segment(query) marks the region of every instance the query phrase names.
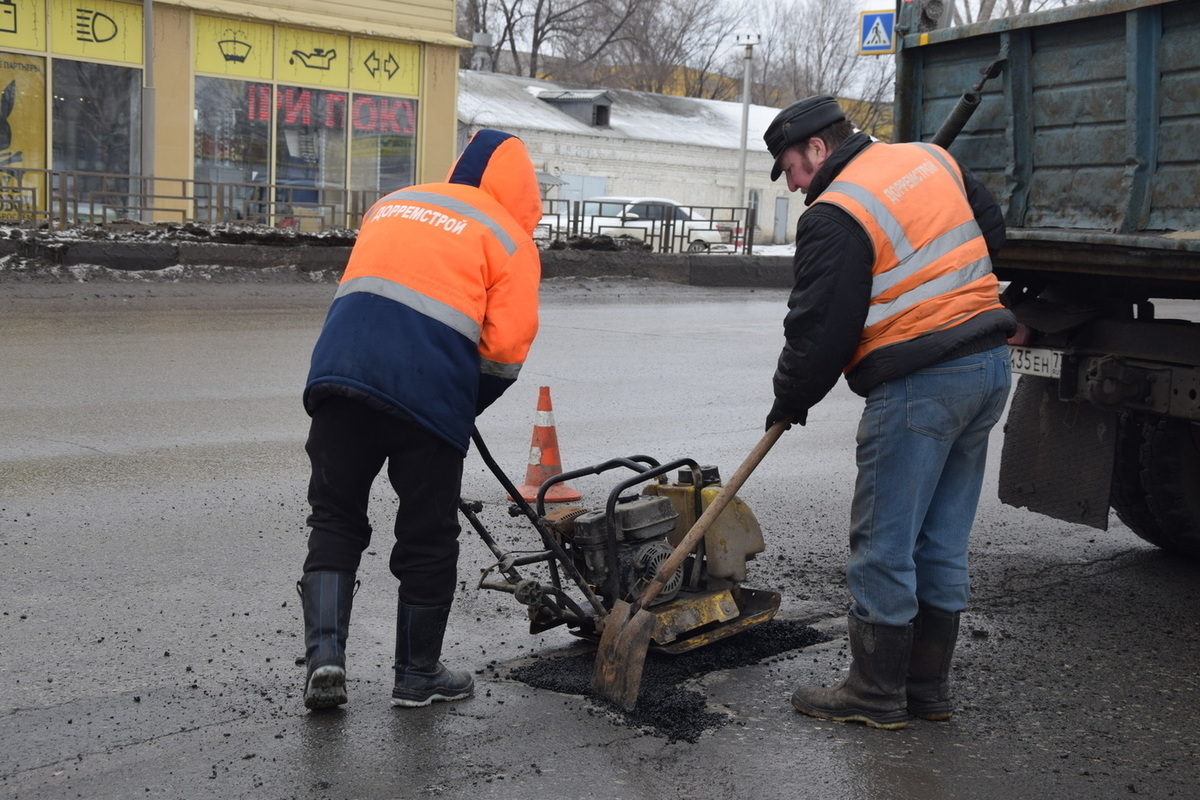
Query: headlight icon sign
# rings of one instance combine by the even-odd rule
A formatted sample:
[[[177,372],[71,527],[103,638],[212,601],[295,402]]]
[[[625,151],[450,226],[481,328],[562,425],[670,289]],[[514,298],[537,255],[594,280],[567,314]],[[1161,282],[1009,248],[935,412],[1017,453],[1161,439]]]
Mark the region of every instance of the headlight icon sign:
[[[13,0],[0,0],[0,33],[17,33],[17,9]]]
[[[101,12],[88,9],[76,8],[76,41],[95,43],[109,42],[118,34],[118,26],[112,18]]]

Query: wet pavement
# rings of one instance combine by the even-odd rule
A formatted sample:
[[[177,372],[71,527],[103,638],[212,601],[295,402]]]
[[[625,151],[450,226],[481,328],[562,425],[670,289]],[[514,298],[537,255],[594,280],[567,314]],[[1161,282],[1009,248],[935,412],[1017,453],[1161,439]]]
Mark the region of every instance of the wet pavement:
[[[306,421],[299,398],[309,358],[332,288],[303,282],[209,283],[0,284],[0,796],[14,798],[743,798],[1194,797],[1200,762],[1193,715],[1198,699],[1200,568],[1146,546],[1114,518],[1109,532],[1060,523],[997,503],[998,437],[972,546],[974,584],[954,670],[956,715],[949,723],[916,721],[897,733],[822,722],[794,713],[786,699],[798,681],[834,682],[846,668],[844,558],[859,400],[842,385],[770,453],[740,493],[763,527],[768,549],[752,562],[748,584],[784,594],[777,624],[728,640],[725,654],[695,651],[700,667],[648,660],[641,716],[624,714],[582,692],[591,646],[560,629],[532,636],[513,597],[473,588],[491,555],[470,529],[464,530],[459,592],[447,636],[446,661],[475,673],[474,699],[409,711],[389,707],[396,588],[386,566],[392,504],[384,481],[377,484],[372,519],[379,533],[364,560],[349,641],[349,705],[315,716],[302,709],[302,630],[295,586],[305,545]],[[694,288],[644,282],[559,279],[544,287],[542,329],[519,383],[479,420],[482,437],[512,479],[524,477],[539,386],[551,386],[557,437],[568,470],[636,453],[666,460],[691,456],[730,475],[762,434],[785,302],[783,291]],[[503,492],[474,453],[465,465],[464,496],[484,502],[483,521],[506,547],[537,546],[527,522],[509,517]],[[612,478],[593,476],[571,481],[589,503],[603,502]],[[755,640],[784,633],[797,637],[759,651]]]

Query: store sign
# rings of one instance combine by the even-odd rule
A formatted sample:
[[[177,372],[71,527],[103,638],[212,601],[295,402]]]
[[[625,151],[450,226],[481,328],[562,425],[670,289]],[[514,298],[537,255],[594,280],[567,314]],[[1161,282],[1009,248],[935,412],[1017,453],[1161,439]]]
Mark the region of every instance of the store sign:
[[[0,47],[12,47],[35,50],[44,50],[46,42],[46,29],[45,6],[43,0],[0,0]]]
[[[421,51],[419,46],[378,39],[355,38],[353,42],[352,87],[358,91],[398,94],[417,95],[419,91],[419,68]]]
[[[57,54],[86,59],[97,59],[135,64],[141,64],[143,60],[143,5],[101,0],[77,0],[77,2],[51,2],[51,50]]]
[[[0,52],[0,220],[17,219],[23,209],[26,213],[32,208],[44,209],[46,204],[45,173],[26,171],[42,169],[46,167],[45,72],[45,59]]]
[[[272,25],[252,22],[196,15],[194,19],[194,40],[195,68],[197,72],[243,77],[261,80],[269,80],[273,77],[274,55],[274,31]]]
[[[276,54],[276,78],[280,81],[343,88],[348,88],[350,69],[350,40],[348,36],[319,31],[312,31],[280,27],[278,31],[278,48]]]
[[[351,123],[355,132],[376,133],[383,135],[401,135],[414,136],[416,131],[416,117],[413,101],[394,98],[362,96],[355,96],[351,117]]]
[[[346,94],[293,87],[281,87],[278,91],[277,108],[280,125],[287,127],[326,128],[343,131],[347,124]],[[416,131],[416,116],[413,100],[359,95],[354,97],[349,115],[350,128],[357,134],[401,135],[414,136]],[[271,87],[262,85],[248,85],[246,96],[246,116],[248,120],[265,122],[271,119]]]

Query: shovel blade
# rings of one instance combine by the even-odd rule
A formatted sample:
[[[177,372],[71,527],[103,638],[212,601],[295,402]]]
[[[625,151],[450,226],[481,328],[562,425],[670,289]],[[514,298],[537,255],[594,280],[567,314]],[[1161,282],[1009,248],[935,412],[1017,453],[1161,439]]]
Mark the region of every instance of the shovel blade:
[[[632,605],[624,601],[617,601],[607,618],[598,648],[591,684],[592,693],[609,700],[626,711],[632,711],[636,704],[645,661],[656,624],[656,616],[641,608],[631,615]]]

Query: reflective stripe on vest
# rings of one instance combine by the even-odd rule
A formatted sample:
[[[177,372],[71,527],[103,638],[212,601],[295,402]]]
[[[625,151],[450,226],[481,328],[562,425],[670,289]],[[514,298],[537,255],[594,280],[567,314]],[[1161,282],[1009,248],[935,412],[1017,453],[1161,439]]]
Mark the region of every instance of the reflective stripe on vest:
[[[434,193],[404,190],[403,189],[386,196],[376,203],[375,207],[381,209],[370,216],[371,220],[380,213],[384,204],[406,200],[422,203],[426,205],[439,207],[449,212],[468,218],[485,226],[493,233],[510,256],[516,252],[517,244],[503,227],[491,217],[473,206],[457,199]]]
[[[977,221],[973,218],[935,238],[917,252],[910,243],[903,227],[885,205],[870,191],[854,183],[835,181],[828,188],[826,193],[840,193],[859,203],[872,217],[889,241],[899,263],[890,270],[872,276],[872,302],[865,324],[867,328],[911,308],[917,304],[966,285],[991,272],[991,261],[987,256],[964,265],[953,272],[927,282],[886,302],[879,302],[878,298],[897,285],[956,249],[983,235]],[[957,173],[934,151],[944,168],[961,183]]]
[[[522,364],[518,363],[503,363],[481,358],[480,373],[505,379],[516,380],[521,370]]]
[[[459,199],[436,193],[401,189],[382,198],[374,204],[364,220],[364,224],[397,214],[441,227],[452,233],[458,232],[456,226],[465,225],[463,218],[482,224],[490,231],[509,256],[516,252],[518,245],[502,225],[485,212]],[[475,344],[480,344],[481,326],[471,316],[448,304],[423,294],[398,282],[379,276],[365,275],[342,280],[334,299],[356,292],[370,293],[395,301],[429,318],[442,323],[461,334]],[[486,373],[506,377],[507,366],[488,362],[493,366]],[[417,212],[415,206],[405,206],[404,200],[430,207]],[[433,209],[443,209],[444,214]]]
[[[372,276],[364,276],[351,279],[341,284],[335,295],[335,299],[357,292],[371,293],[399,303],[431,319],[441,322],[462,335],[475,344],[479,343],[481,328],[473,319],[450,306],[421,294],[405,286],[383,278]],[[480,373],[501,378],[515,380],[519,375],[522,365],[497,362],[489,359],[481,359]]]
[[[481,335],[481,327],[468,315],[446,304],[415,291],[408,287],[390,280],[375,276],[362,276],[347,280],[340,284],[335,295],[335,299],[357,292],[366,292],[389,299],[408,307],[427,317],[442,323],[461,334],[477,345]]]

